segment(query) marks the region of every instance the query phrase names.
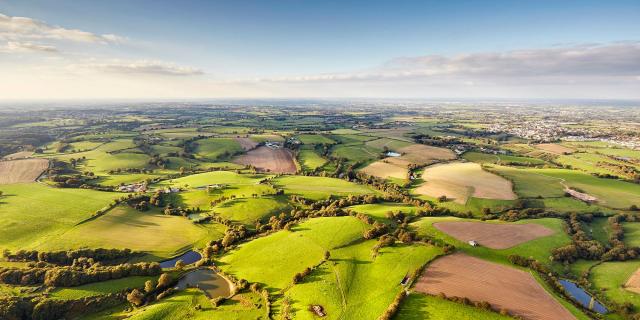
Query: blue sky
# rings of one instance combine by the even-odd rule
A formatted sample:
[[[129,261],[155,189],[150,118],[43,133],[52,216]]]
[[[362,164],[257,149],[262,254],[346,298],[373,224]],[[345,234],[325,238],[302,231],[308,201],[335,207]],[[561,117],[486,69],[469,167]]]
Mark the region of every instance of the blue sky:
[[[169,86],[199,87],[176,95],[187,97],[246,96],[333,96],[446,97],[460,92],[456,85],[483,87],[461,92],[460,97],[490,97],[573,98],[606,78],[602,91],[593,92],[593,98],[631,98],[638,87],[640,73],[620,75],[620,70],[639,71],[632,61],[640,34],[640,1],[212,1],[92,1],[0,0],[0,14],[5,16],[4,53],[0,51],[0,67],[8,68],[26,82],[25,71],[38,72],[52,78],[64,78],[70,84],[62,91],[68,97],[74,96],[71,88],[79,68],[97,85],[105,86],[117,80],[116,72],[124,73],[130,86],[151,89],[149,80],[158,87],[148,93],[167,92],[161,88]],[[604,69],[581,78],[577,69],[559,80],[553,67],[532,81],[520,78],[507,80],[493,76],[490,70],[498,70],[494,66],[480,73],[464,74],[457,70],[454,77],[447,70],[466,68],[480,59],[490,66],[504,54],[520,58],[524,49],[531,56],[557,60],[576,50],[583,50],[589,45],[589,54],[617,55],[623,50],[622,67],[603,57],[589,58]],[[119,40],[87,41],[67,36],[26,33],[14,26],[25,27],[16,17],[25,17],[54,29],[79,30],[96,35],[114,35]],[[132,97],[136,95],[117,86],[91,91],[90,97]],[[559,83],[572,88],[564,93],[545,90]],[[181,68],[169,79],[161,71],[167,68]],[[5,98],[24,98],[26,90],[16,90],[21,96],[5,95]],[[100,76],[96,70],[85,72],[88,65],[109,74]],[[516,70],[536,67],[525,61]],[[403,58],[407,58],[401,71],[395,62]],[[459,56],[468,57],[462,66],[456,64]],[[590,63],[565,62],[578,68]],[[0,22],[0,48],[3,41],[3,28]],[[400,88],[396,85],[399,80],[407,83]],[[423,59],[434,55],[445,59]],[[509,66],[520,63],[510,58]],[[157,78],[149,79],[155,69]],[[545,82],[544,76],[554,76]]]

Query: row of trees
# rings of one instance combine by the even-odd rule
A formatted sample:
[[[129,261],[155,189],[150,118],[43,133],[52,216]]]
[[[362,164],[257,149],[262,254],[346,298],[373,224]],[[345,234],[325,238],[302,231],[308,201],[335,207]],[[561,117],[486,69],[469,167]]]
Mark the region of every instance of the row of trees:
[[[83,249],[63,251],[55,251],[51,252],[32,250],[20,250],[12,254],[9,250],[5,250],[3,254],[4,258],[8,261],[15,262],[27,262],[32,261],[36,262],[40,261],[60,265],[69,265],[79,258],[86,258],[98,262],[98,261],[103,262],[129,258],[138,253],[136,253],[129,249],[110,249],[99,248],[95,249]]]

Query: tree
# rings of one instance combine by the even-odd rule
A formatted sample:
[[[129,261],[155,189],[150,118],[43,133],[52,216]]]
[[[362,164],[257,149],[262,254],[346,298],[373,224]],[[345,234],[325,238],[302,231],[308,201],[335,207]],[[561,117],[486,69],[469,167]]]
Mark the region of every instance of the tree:
[[[167,287],[171,284],[172,280],[170,276],[168,274],[164,273],[162,274],[161,274],[158,280],[157,288],[163,288]]]
[[[145,295],[137,289],[132,290],[127,296],[127,300],[131,303],[136,306],[141,306],[144,302]]]
[[[183,260],[177,260],[175,264],[175,268],[178,270],[182,270],[185,266],[185,264]]]
[[[154,290],[155,286],[152,280],[147,280],[145,283],[145,289],[144,289],[146,293],[150,293]]]
[[[447,201],[447,197],[445,195],[441,195],[443,196],[438,197],[438,202],[445,202]]]

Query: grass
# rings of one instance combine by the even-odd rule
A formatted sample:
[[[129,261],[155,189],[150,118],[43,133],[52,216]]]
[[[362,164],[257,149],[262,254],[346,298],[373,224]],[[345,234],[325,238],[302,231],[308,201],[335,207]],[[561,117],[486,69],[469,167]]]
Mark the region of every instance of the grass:
[[[591,270],[590,279],[594,286],[599,289],[606,298],[619,304],[628,303],[632,303],[635,307],[640,307],[640,294],[634,293],[625,289],[622,287],[633,273],[640,267],[640,261],[636,260],[630,260],[632,261],[616,262],[605,262],[595,267]]]
[[[196,157],[203,160],[214,161],[226,159],[235,154],[243,152],[244,150],[236,140],[229,138],[210,138],[206,139],[196,141],[197,147],[195,153]]]
[[[296,137],[302,142],[302,143],[307,145],[320,144],[335,144],[336,142],[328,137],[323,135],[307,134],[303,134]]]
[[[462,157],[467,160],[478,163],[487,163],[496,164],[507,163],[521,165],[541,165],[545,163],[545,161],[536,158],[515,156],[509,155],[496,155],[477,152],[466,152]]]
[[[357,144],[355,145],[339,145],[333,148],[331,155],[338,158],[344,158],[351,162],[365,162],[373,160],[378,158],[380,154],[380,150],[361,144]]]
[[[62,189],[49,187],[38,183],[30,183],[28,184],[17,184],[0,186],[0,191],[4,192],[0,199],[0,225],[2,225],[2,232],[0,232],[0,248],[17,249],[32,248],[47,242],[51,238],[61,234],[70,229],[76,224],[90,217],[97,210],[106,206],[113,200],[122,196],[122,194],[96,191],[85,189]]]
[[[332,250],[330,259],[312,272],[303,282],[292,287],[285,295],[291,299],[295,319],[316,319],[315,315],[306,309],[312,304],[322,305],[329,317],[333,319],[375,319],[382,314],[398,293],[403,289],[400,283],[405,276],[413,272],[442,253],[442,249],[433,246],[415,245],[397,245],[380,249],[378,256],[372,257],[371,250],[376,243],[375,239]]]
[[[344,197],[350,195],[375,194],[377,192],[365,186],[350,182],[341,179],[324,177],[302,176],[284,176],[273,179],[273,184],[278,187],[284,189],[286,194],[294,194],[314,200],[326,199],[333,197]]]
[[[162,181],[157,185],[162,187],[167,186],[174,186],[189,189],[193,189],[199,187],[203,187],[210,184],[220,184],[239,185],[256,184],[261,180],[267,177],[266,175],[251,175],[241,174],[229,171],[214,171],[212,172],[200,173],[170,180]]]
[[[148,167],[149,156],[136,149],[132,139],[117,139],[102,145],[90,151],[54,156],[58,160],[68,161],[72,158],[76,159],[86,157],[77,168],[83,171],[90,171],[102,175],[106,175],[109,171],[117,169],[135,168],[139,169]]]
[[[311,149],[301,149],[298,154],[298,160],[302,166],[306,170],[314,170],[322,166],[327,163],[327,160],[320,155],[315,151]]]
[[[433,223],[441,221],[478,221],[451,217],[424,217],[410,225],[416,229],[419,234],[433,237],[454,245],[467,254],[488,260],[505,264],[509,264],[507,257],[512,254],[515,254],[527,257],[531,257],[543,263],[547,263],[552,249],[571,243],[570,237],[563,230],[563,221],[555,218],[531,219],[521,220],[514,223],[519,224],[534,223],[542,225],[555,231],[553,235],[548,236],[529,241],[510,248],[498,250],[480,246],[478,247],[472,247],[468,243],[460,241],[433,227]],[[506,222],[490,221],[485,223],[508,223]]]
[[[447,320],[451,319],[464,320],[474,320],[478,319],[487,320],[503,320],[512,319],[511,317],[501,315],[497,313],[454,302],[434,296],[426,295],[418,293],[412,293],[404,299],[399,310],[394,319],[413,320],[420,320],[424,319],[437,320]]]
[[[373,218],[378,221],[383,222],[390,222],[386,215],[387,213],[391,211],[395,212],[399,211],[407,215],[414,215],[416,211],[416,207],[409,205],[397,203],[388,203],[365,204],[353,206],[348,208],[356,212],[363,213]]]
[[[213,208],[214,212],[225,218],[253,227],[256,221],[265,221],[271,216],[287,211],[291,208],[288,203],[286,197],[282,196],[271,196],[273,197],[250,198],[232,200],[219,205]]]
[[[215,223],[201,224],[195,224],[186,218],[178,216],[167,216],[162,214],[158,208],[145,212],[140,212],[127,206],[118,206],[106,214],[95,219],[78,225],[68,230],[64,234],[51,238],[36,248],[44,250],[62,250],[88,247],[93,248],[129,248],[135,251],[142,251],[150,253],[157,257],[166,258],[172,257],[195,245],[203,245],[206,241],[221,238],[224,231],[224,226]]]
[[[315,265],[322,260],[325,251],[340,247],[356,241],[361,238],[364,231],[368,226],[354,217],[328,217],[308,220],[295,227],[290,231],[283,230],[241,245],[236,249],[223,256],[219,261],[219,266],[226,272],[251,282],[258,282],[267,286],[272,289],[282,289],[287,287],[292,281],[294,275],[308,267]]]
[[[143,288],[146,281],[148,280],[157,281],[157,277],[151,276],[134,276],[130,277],[87,284],[75,287],[63,288],[57,288],[50,292],[50,298],[55,299],[63,300],[78,299],[93,296],[119,292],[126,289],[139,288]]]
[[[380,150],[384,150],[385,147],[389,149],[390,150],[395,150],[412,145],[413,144],[405,141],[404,141],[393,139],[386,138],[382,138],[380,139],[372,140],[365,143],[366,145]]]
[[[518,196],[523,198],[548,197],[560,197],[564,196],[564,191],[557,178],[540,174],[524,169],[519,169],[502,166],[491,166],[489,170],[498,174],[510,180],[514,183],[514,191]]]
[[[624,235],[624,241],[627,246],[632,247],[640,247],[640,223],[628,222],[623,223]]]
[[[609,243],[609,237],[610,231],[608,222],[608,218],[604,217],[600,217],[598,218],[594,218],[592,222],[588,224],[588,229],[585,230],[591,230],[591,236],[596,240],[606,245]],[[628,223],[624,223],[625,233],[625,242],[630,234],[626,233],[628,232],[626,228]]]

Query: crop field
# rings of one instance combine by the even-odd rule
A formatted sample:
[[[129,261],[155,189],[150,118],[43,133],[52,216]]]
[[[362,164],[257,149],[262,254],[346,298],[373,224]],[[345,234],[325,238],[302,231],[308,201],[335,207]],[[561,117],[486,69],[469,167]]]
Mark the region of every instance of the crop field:
[[[21,183],[33,182],[49,167],[49,161],[45,159],[22,159],[18,160],[0,161],[0,185],[4,184]]]
[[[76,224],[90,217],[97,210],[109,205],[113,200],[122,196],[122,194],[81,189],[65,189],[53,188],[38,183],[1,185],[0,190],[3,194],[0,198],[0,223],[4,232],[0,232],[0,249],[33,248],[48,241],[52,237],[63,233],[71,228]]]
[[[367,162],[378,158],[381,154],[381,150],[359,143],[354,145],[338,145],[333,148],[331,155],[338,158],[344,158],[351,162]]]
[[[264,146],[252,150],[234,160],[237,163],[246,165],[250,165],[263,172],[284,173],[295,173],[297,170],[294,160],[290,151],[285,149],[274,149]]]
[[[198,140],[196,143],[197,145],[195,153],[199,159],[205,159],[211,161],[215,161],[225,159],[242,152],[244,150],[240,143],[234,139],[228,138],[207,138],[209,139]]]
[[[479,245],[494,249],[506,249],[538,238],[552,235],[554,231],[541,225],[532,223],[528,224],[507,224],[461,221],[449,221],[433,223],[433,226],[439,230],[461,241],[466,242],[473,240],[478,242]]]
[[[556,161],[563,165],[569,166],[574,169],[583,171],[589,173],[604,174],[608,174],[625,177],[626,178],[633,178],[632,174],[615,169],[616,168],[624,166],[629,166],[635,168],[636,170],[640,169],[640,165],[634,165],[634,164],[612,159],[607,156],[593,153],[574,153],[570,155],[559,156]]]
[[[258,144],[259,143],[250,138],[244,137],[242,138],[235,138],[235,139],[245,151],[247,151],[255,148]]]
[[[521,220],[515,223],[499,222],[485,222],[488,223],[505,224],[509,225],[514,224],[538,224],[554,232],[551,235],[527,241],[506,249],[497,250],[481,246],[473,247],[466,242],[457,239],[439,230],[432,224],[446,222],[471,221],[475,220],[464,219],[449,217],[423,217],[410,225],[418,234],[432,237],[454,245],[461,251],[467,254],[471,255],[495,262],[508,263],[507,257],[512,254],[515,254],[527,257],[532,257],[539,261],[549,261],[549,257],[553,249],[570,243],[571,239],[564,231],[563,220],[553,218],[531,219]]]
[[[327,163],[327,160],[321,156],[315,151],[312,149],[303,149],[299,151],[298,160],[304,169],[309,170],[314,170],[322,166]]]
[[[474,320],[478,319],[489,320],[507,320],[512,318],[508,316],[501,315],[497,312],[493,312],[454,302],[435,296],[418,293],[411,293],[404,299],[396,317],[397,319],[410,320],[421,320],[425,319],[436,320],[446,320],[450,319],[463,320]]]
[[[312,304],[322,305],[330,319],[374,319],[383,313],[386,308],[403,288],[400,284],[404,276],[413,272],[442,253],[442,249],[431,246],[415,245],[411,246],[399,245],[381,249],[374,258],[371,254],[371,248],[376,244],[372,240],[331,250],[331,258],[310,274],[309,280],[294,286],[284,294],[293,301],[294,319],[316,319],[315,315],[305,307]]]
[[[369,175],[379,177],[384,179],[389,178],[403,179],[407,179],[408,175],[408,169],[405,167],[391,163],[387,160],[380,160],[370,164],[361,170],[363,172]]]
[[[324,135],[312,134],[305,134],[297,136],[298,140],[304,144],[308,145],[319,144],[335,144],[336,142],[328,137]]]
[[[368,141],[365,144],[371,147],[377,148],[378,149],[382,149],[386,148],[390,150],[398,150],[402,148],[407,147],[412,145],[413,144],[404,140],[391,139],[387,138],[382,138],[380,139],[379,139]]]
[[[350,195],[377,194],[377,191],[365,186],[339,179],[324,177],[300,176],[286,176],[274,179],[273,184],[278,187],[284,189],[286,194],[295,194],[306,198],[318,200],[319,199],[327,199],[333,197],[345,197]]]
[[[541,144],[535,145],[535,148],[547,152],[560,155],[573,153],[575,150],[558,144],[548,143],[544,144]]]
[[[2,159],[7,160],[12,160],[28,158],[32,156],[34,152],[30,151],[21,151],[19,152],[13,153],[2,157]]]
[[[454,199],[456,202],[464,204],[470,197],[501,200],[512,200],[517,198],[513,191],[511,182],[499,176],[483,170],[478,164],[472,163],[451,163],[449,164],[435,165],[425,169],[423,173],[422,178],[425,182],[415,190],[416,193],[426,195],[433,197],[445,196],[449,199]]]
[[[509,155],[504,155],[498,154],[498,155],[475,152],[467,152],[463,154],[463,158],[470,161],[483,164],[488,163],[501,165],[500,164],[528,165],[542,165],[546,162],[540,159],[528,157],[515,156]]]
[[[399,157],[390,157],[386,159],[391,163],[403,166],[405,166],[412,164],[424,165],[431,164],[441,161],[452,160],[456,158],[455,154],[451,150],[443,148],[429,146],[418,144],[414,144],[409,146],[397,149],[397,152],[403,155]]]
[[[43,250],[60,250],[66,248],[76,249],[85,247],[94,248],[104,247],[113,248],[129,248],[135,251],[142,251],[150,253],[158,257],[168,258],[174,256],[195,244],[206,240],[221,238],[226,227],[215,223],[201,224],[194,224],[188,219],[178,216],[167,216],[156,210],[141,212],[127,206],[118,206],[104,215],[71,228],[62,234],[51,238],[36,248]]]
[[[532,275],[524,271],[489,262],[460,253],[456,253],[436,260],[429,265],[416,285],[416,291],[434,295],[442,293],[448,296],[465,297],[473,301],[488,301],[496,310],[505,309],[511,313],[526,319],[576,319],[576,317],[550,295],[535,279]]]

